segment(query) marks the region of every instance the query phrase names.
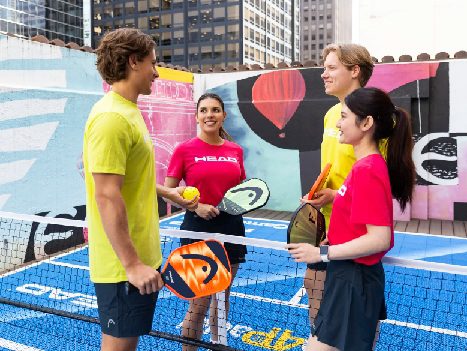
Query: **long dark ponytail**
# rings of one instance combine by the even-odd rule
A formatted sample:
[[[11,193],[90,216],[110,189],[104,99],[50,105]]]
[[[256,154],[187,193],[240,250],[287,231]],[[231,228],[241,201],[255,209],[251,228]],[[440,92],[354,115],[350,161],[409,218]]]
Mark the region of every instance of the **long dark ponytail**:
[[[357,123],[362,122],[368,115],[373,117],[375,127],[373,137],[377,143],[383,139],[387,139],[386,159],[391,186],[392,195],[399,203],[403,212],[407,204],[411,201],[416,177],[415,166],[412,157],[413,145],[411,121],[410,115],[406,111],[399,107],[395,107],[388,94],[381,90],[376,88],[361,88],[354,91],[345,98],[345,103],[350,110],[357,116]]]
[[[217,100],[220,104],[223,112],[225,111],[224,104],[224,103],[222,99],[219,95],[212,93],[206,93],[202,95],[201,95],[197,103],[196,109],[198,112],[198,109],[200,102],[204,100],[209,98]],[[233,141],[233,139],[222,126],[219,130],[219,136],[223,139],[231,141]]]

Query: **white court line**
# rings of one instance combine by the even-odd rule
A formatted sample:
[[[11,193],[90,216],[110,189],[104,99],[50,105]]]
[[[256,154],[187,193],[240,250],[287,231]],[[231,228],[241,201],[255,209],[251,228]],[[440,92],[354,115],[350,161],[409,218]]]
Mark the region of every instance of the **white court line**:
[[[277,299],[268,298],[260,296],[250,295],[242,293],[235,292],[231,292],[230,295],[233,296],[237,297],[256,301],[261,302],[287,306],[305,309],[308,309],[308,305],[304,304],[294,303]]]
[[[41,349],[39,349],[21,344],[8,340],[1,338],[0,339],[0,346],[7,349],[11,350],[20,351],[44,351]]]
[[[453,236],[441,235],[425,233],[413,232],[395,231],[395,233],[402,234],[404,234],[416,236],[425,236],[431,238],[431,237],[435,237],[442,238],[447,240],[454,239],[459,240],[463,240],[467,241],[467,238]]]
[[[62,266],[70,268],[78,269],[87,270],[89,271],[89,267],[87,266],[78,265],[64,262],[57,261],[51,260],[47,263],[59,266]]]
[[[302,286],[297,292],[289,301],[290,303],[294,304],[298,304],[301,300],[303,297],[307,295],[306,293],[306,289]]]
[[[404,322],[392,320],[384,320],[380,322],[383,323],[395,325],[409,328],[413,329],[424,330],[429,332],[433,332],[441,334],[450,335],[451,335],[463,338],[467,338],[467,332],[455,331],[447,329],[433,327],[411,323]]]
[[[82,250],[87,249],[87,246],[63,253],[54,257],[37,262],[33,264],[27,265],[17,269],[1,274],[0,273],[0,278],[3,278],[17,273],[26,270],[40,265],[46,263],[50,263],[54,260]]]

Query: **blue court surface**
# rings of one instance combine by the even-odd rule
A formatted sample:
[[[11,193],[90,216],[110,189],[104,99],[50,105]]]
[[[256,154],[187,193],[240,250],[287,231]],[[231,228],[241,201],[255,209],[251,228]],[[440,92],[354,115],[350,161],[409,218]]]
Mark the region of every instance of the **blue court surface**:
[[[292,263],[286,251],[249,247],[246,263],[242,264],[232,287],[231,306],[227,324],[228,345],[241,350],[301,350],[310,329],[307,314],[307,299],[302,288],[305,265]],[[376,350],[425,350],[454,351],[467,350],[467,275],[444,273],[386,265],[388,318],[381,326],[381,334]],[[96,301],[87,266],[87,248],[85,247],[0,276],[1,297],[65,311],[97,317]],[[98,325],[26,309],[0,304],[0,350],[99,350],[100,330]],[[396,233],[395,246],[388,256],[467,267],[467,239],[416,234]],[[180,335],[180,324],[186,311],[187,303],[163,289],[158,300],[153,329],[173,334]],[[246,237],[285,242],[288,221],[258,219],[245,217]],[[138,350],[181,350],[180,344],[148,336],[142,338]],[[179,215],[161,221],[161,228],[178,229],[183,215]],[[164,257],[179,243],[177,238],[163,237]],[[207,326],[202,340],[210,340]]]

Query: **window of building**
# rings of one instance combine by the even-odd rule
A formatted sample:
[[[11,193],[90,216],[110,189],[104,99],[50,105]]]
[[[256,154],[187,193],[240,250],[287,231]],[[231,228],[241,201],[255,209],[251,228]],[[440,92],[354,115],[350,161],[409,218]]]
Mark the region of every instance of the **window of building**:
[[[149,0],[149,6],[150,12],[154,12],[159,11],[159,8],[160,0]]]
[[[224,58],[225,54],[225,45],[223,44],[218,44],[220,45],[215,45],[214,48],[213,58],[217,60],[221,60]]]
[[[145,15],[144,17],[139,17],[138,20],[138,28],[143,30],[147,30],[148,28],[148,19]]]
[[[162,0],[161,3],[162,10],[169,10],[171,7],[171,0]]]
[[[171,50],[162,50],[162,61],[165,62],[171,62],[172,57],[171,52]]]
[[[239,38],[239,25],[237,24],[235,25],[228,25],[227,32],[228,33],[227,38],[229,40],[238,40]]]
[[[191,42],[199,42],[199,29],[190,29],[189,32],[189,38]]]
[[[233,5],[235,6],[229,6],[227,9],[227,16],[229,20],[239,20],[239,6],[237,5]]]
[[[308,35],[304,35],[304,41],[308,41],[309,40],[309,36]]]
[[[227,56],[230,58],[237,58],[239,53],[239,44],[237,43],[230,43],[232,44],[227,44]]]
[[[161,33],[161,46],[170,46],[172,44],[171,39],[171,33],[169,32],[165,32]]]
[[[172,8],[175,9],[179,8],[183,8],[183,4],[184,0],[172,0]]]
[[[314,34],[311,35],[311,40],[316,40],[316,35]]]
[[[195,27],[198,23],[198,12],[196,11],[189,11],[188,14],[188,24],[193,27],[194,25]]]
[[[150,29],[159,29],[160,25],[160,17],[158,16],[153,16],[149,18],[149,25]]]
[[[309,17],[305,16],[304,18],[304,22],[308,22],[309,21]]]
[[[125,5],[125,13],[126,15],[130,15],[134,14],[135,10],[134,6],[134,2],[132,1],[130,2],[126,2]]]
[[[163,14],[161,17],[161,27],[164,28],[170,28],[172,27],[172,23],[171,14]]]
[[[324,39],[324,35],[323,34],[319,34],[319,40],[323,40]]]
[[[211,41],[213,38],[212,28],[202,28],[200,32],[200,41],[204,42]]]
[[[116,4],[113,11],[113,16],[115,17],[119,17],[123,15],[123,4]]]
[[[309,50],[309,45],[307,44],[305,45],[304,46],[304,50]]]
[[[219,7],[213,9],[213,21],[216,22],[224,22],[225,20],[225,7]]]
[[[181,31],[175,31],[173,34],[173,43],[176,44],[183,44],[184,42],[184,31],[180,30]]]
[[[174,13],[173,16],[173,26],[176,27],[184,27],[184,18],[183,13]]]
[[[201,10],[200,15],[201,23],[205,24],[208,23],[212,23],[213,17],[212,9]]]
[[[223,41],[225,37],[225,26],[223,25],[221,26],[214,27],[214,40],[221,41]]]
[[[209,46],[202,46],[201,49],[201,59],[204,60],[208,60],[212,59],[212,47],[211,45]]]

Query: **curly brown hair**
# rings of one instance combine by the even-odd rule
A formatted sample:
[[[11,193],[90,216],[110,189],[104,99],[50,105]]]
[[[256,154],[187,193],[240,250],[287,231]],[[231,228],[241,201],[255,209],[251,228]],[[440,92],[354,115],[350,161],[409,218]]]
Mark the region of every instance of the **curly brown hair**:
[[[150,36],[137,29],[129,28],[121,28],[105,34],[96,50],[97,57],[96,66],[102,78],[110,85],[127,77],[127,66],[130,55],[135,55],[138,61],[142,61],[155,47],[155,43]]]

